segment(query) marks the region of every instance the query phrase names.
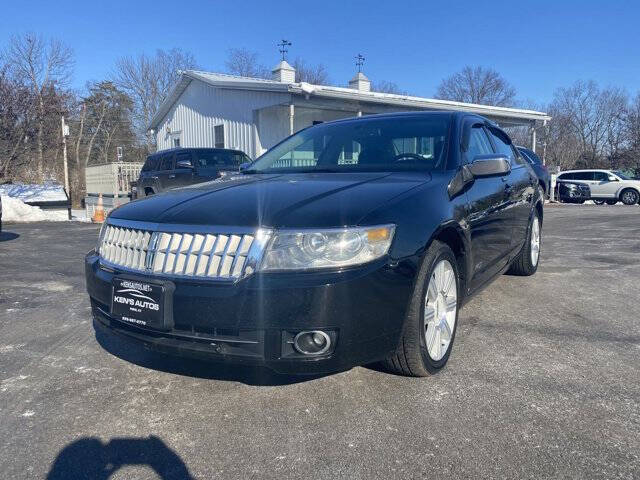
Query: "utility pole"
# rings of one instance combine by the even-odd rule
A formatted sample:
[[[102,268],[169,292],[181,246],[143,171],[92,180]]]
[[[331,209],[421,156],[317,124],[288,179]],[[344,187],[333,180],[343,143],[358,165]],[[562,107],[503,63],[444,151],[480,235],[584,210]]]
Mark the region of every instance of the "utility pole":
[[[69,200],[68,215],[68,219],[72,220],[71,203],[72,199],[71,194],[69,183],[68,164],[67,157],[67,153],[66,138],[69,134],[69,127],[65,124],[64,115],[61,118],[62,139],[63,147],[63,156],[64,174],[65,190]]]

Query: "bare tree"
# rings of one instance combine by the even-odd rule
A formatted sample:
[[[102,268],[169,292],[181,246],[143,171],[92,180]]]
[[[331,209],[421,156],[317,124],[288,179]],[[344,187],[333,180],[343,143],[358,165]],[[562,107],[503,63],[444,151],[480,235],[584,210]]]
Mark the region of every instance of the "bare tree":
[[[295,82],[305,82],[316,85],[331,85],[327,69],[323,64],[311,65],[307,65],[306,61],[300,57],[297,57],[294,61],[292,66],[295,70]]]
[[[245,77],[262,78],[270,78],[271,76],[269,69],[260,63],[258,54],[245,48],[230,48],[227,53],[227,58],[225,62],[226,70],[231,74]]]
[[[152,135],[147,130],[156,111],[169,92],[171,87],[178,77],[179,70],[184,70],[198,68],[193,55],[180,49],[175,48],[169,51],[158,50],[154,56],[142,54],[137,57],[123,57],[116,61],[116,69],[112,76],[113,81],[117,87],[125,92],[134,101],[134,122],[138,136],[145,141],[149,152],[155,150],[155,141]]]
[[[628,152],[630,163],[634,169],[636,174],[640,174],[640,91],[628,107],[627,115],[625,121],[625,129],[629,144],[629,148]]]
[[[496,71],[490,68],[466,66],[460,71],[443,80],[437,88],[436,98],[462,102],[498,106],[511,106],[515,103],[516,89]]]
[[[29,144],[26,140],[29,136],[35,125],[34,97],[28,87],[16,81],[8,76],[6,67],[0,71],[0,177],[9,178],[24,162],[23,154],[28,151]]]
[[[384,80],[379,80],[381,81],[373,82],[371,86],[371,90],[377,92],[394,94],[403,95],[407,95],[407,92],[401,89],[396,83]]]
[[[13,76],[29,86],[35,98],[38,110],[37,121],[37,160],[36,167],[38,175],[42,178],[45,164],[44,156],[45,144],[45,120],[51,106],[47,104],[46,100],[52,89],[64,87],[67,83],[70,77],[73,65],[73,55],[71,50],[61,42],[55,39],[45,40],[42,36],[32,33],[12,37],[7,48],[3,53],[4,59]]]
[[[603,156],[607,159],[609,168],[616,169],[622,167],[628,144],[628,133],[624,127],[628,112],[628,106],[629,102],[628,97],[625,91],[618,88],[613,87],[605,89],[601,92],[599,100],[599,106],[601,114],[604,118],[605,132],[604,146]]]

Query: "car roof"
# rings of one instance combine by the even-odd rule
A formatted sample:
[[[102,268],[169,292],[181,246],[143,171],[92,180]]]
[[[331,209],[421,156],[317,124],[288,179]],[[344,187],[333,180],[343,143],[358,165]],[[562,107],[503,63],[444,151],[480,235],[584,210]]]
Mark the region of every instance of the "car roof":
[[[559,176],[561,174],[568,173],[589,172],[610,172],[613,170],[603,169],[575,169],[571,170],[567,170],[559,172]]]
[[[183,152],[188,151],[198,151],[221,152],[227,152],[240,153],[244,154],[243,150],[233,149],[206,147],[174,147],[174,148],[162,150],[153,153],[147,156],[147,158],[166,154],[171,153]]]
[[[352,117],[324,122],[318,125],[325,125],[338,124],[383,119],[416,118],[431,117],[458,118],[472,116],[494,125],[496,124],[485,117],[471,112],[444,110],[440,110],[436,111],[399,112],[366,115],[359,117]]]

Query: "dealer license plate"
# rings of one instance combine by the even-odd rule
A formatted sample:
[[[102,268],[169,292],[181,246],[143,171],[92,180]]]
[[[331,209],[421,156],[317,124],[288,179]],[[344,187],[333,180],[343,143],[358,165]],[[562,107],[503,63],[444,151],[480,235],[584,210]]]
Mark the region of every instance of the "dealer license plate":
[[[111,312],[113,317],[124,322],[148,328],[164,328],[164,289],[162,285],[150,283],[142,281],[119,278],[114,278],[113,283],[112,308]]]

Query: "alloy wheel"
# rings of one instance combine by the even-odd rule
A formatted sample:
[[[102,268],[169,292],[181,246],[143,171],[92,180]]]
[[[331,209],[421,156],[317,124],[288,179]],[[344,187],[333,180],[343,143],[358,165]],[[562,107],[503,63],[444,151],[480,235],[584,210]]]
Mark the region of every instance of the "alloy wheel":
[[[622,198],[623,203],[627,205],[632,205],[638,202],[638,194],[632,190],[628,190],[623,193]]]
[[[537,216],[533,218],[531,229],[531,249],[531,265],[536,266],[538,262],[540,249],[540,229],[539,220]]]
[[[457,314],[457,283],[455,273],[450,262],[443,259],[437,263],[430,278],[425,298],[424,315],[424,326],[425,344],[430,358],[434,361],[440,361],[446,353],[452,340]]]

